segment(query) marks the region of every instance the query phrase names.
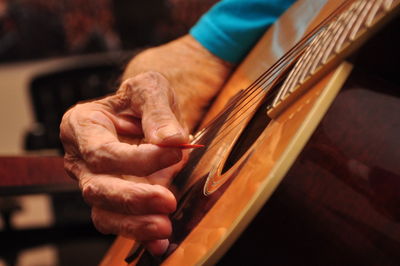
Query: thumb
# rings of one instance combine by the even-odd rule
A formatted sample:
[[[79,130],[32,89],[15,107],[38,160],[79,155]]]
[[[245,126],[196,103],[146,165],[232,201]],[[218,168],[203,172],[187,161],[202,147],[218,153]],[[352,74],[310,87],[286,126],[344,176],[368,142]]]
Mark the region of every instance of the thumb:
[[[189,137],[185,129],[181,126],[176,117],[169,107],[160,105],[160,107],[144,113],[142,120],[142,125],[144,133],[146,138],[150,143],[157,144],[180,144],[188,142]]]
[[[141,120],[143,132],[147,141],[154,144],[177,144],[186,143],[189,139],[188,134],[184,127],[179,123],[177,115],[178,114],[177,101],[173,91],[170,86],[168,81],[164,76],[157,72],[146,72],[141,74],[140,74],[123,85],[123,89],[130,99],[132,111],[141,117]]]

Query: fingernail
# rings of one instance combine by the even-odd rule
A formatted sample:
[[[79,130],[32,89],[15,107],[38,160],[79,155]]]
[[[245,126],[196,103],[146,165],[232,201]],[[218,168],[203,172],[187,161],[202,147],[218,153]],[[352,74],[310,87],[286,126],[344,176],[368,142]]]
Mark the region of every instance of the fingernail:
[[[180,138],[182,137],[182,134],[175,128],[171,126],[168,126],[158,129],[156,133],[157,137],[164,141],[167,140],[171,139]]]
[[[148,245],[149,251],[155,256],[162,256],[167,250],[169,246],[169,242],[168,239],[164,239],[160,240],[156,240],[151,242],[151,245]]]
[[[161,213],[166,214],[172,213],[176,208],[176,204],[174,198],[172,199],[169,198],[164,196],[159,196],[154,198],[153,198],[151,202],[152,206],[152,209],[154,209]]]
[[[147,224],[146,227],[146,231],[151,232],[151,233],[158,232],[158,226],[154,223],[149,223],[151,224]]]
[[[162,240],[159,240],[159,246],[157,250],[156,251],[157,254],[154,255],[163,255],[167,250],[169,245],[169,241],[166,239]]]

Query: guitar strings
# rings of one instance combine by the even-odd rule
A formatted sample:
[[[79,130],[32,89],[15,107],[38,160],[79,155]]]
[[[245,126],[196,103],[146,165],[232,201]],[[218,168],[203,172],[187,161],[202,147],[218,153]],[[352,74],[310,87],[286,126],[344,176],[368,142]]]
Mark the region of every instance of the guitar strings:
[[[327,17],[322,21],[309,33],[304,37],[282,57],[263,73],[251,84],[244,90],[238,94],[239,100],[238,102],[233,101],[229,103],[220,111],[218,115],[214,118],[202,129],[194,137],[191,142],[193,144],[200,143],[203,137],[210,131],[219,129],[219,124],[228,121],[230,122],[227,127],[222,128],[218,135],[219,139],[213,141],[211,146],[207,148],[207,152],[217,145],[225,136],[229,134],[228,127],[229,126],[236,122],[240,125],[243,120],[248,116],[242,117],[245,112],[241,112],[239,116],[235,115],[247,106],[252,105],[245,110],[245,111],[249,110],[253,105],[252,101],[258,103],[262,100],[258,98],[266,97],[265,100],[269,100],[275,95],[267,95],[271,86],[277,83],[272,80],[275,74],[290,64],[301,55],[301,53],[309,43],[309,42],[313,40],[322,29],[336,17],[338,13],[353,2],[352,0],[348,0],[341,4]],[[236,111],[225,121],[224,113],[233,108]],[[239,106],[250,97],[250,100],[239,109],[235,109],[235,106]],[[140,252],[136,252],[134,258],[140,255]],[[143,245],[140,245],[139,250],[143,249]],[[257,111],[258,107],[250,114],[251,114]],[[238,127],[236,125],[231,128]],[[253,93],[256,95],[252,97]]]
[[[247,116],[242,118],[246,112],[241,112],[245,108],[247,108],[243,111],[248,111],[255,103],[259,103],[266,94],[265,102],[275,95],[266,95],[272,86],[278,82],[270,81],[278,76],[276,74],[286,66],[291,64],[295,59],[302,55],[301,53],[305,48],[318,34],[324,27],[334,19],[341,10],[348,6],[350,1],[348,1],[341,4],[339,7],[320,23],[309,33],[304,37],[281,58],[266,71],[248,87],[237,95],[241,100],[237,102],[233,101],[227,104],[225,108],[201,130],[197,133],[191,143],[199,143],[206,134],[213,130],[218,130],[221,123],[225,123],[226,127],[222,128],[218,135],[219,139],[213,141],[213,145],[206,150],[209,150],[218,143],[234,128],[241,124],[241,122],[256,111],[256,109]],[[225,113],[231,109],[236,110],[229,115],[229,118],[225,120]],[[234,122],[240,122],[233,126],[230,127]],[[250,98],[250,100],[242,106],[241,106],[241,105]],[[240,112],[239,116],[235,115]],[[223,132],[228,130],[228,133]],[[234,108],[240,106],[240,108]]]
[[[247,100],[249,101],[240,108],[236,108],[230,115],[232,117],[241,111],[248,105],[252,105],[252,101],[256,98],[256,102],[258,102],[260,97],[264,97],[267,92],[266,89],[276,82],[274,80],[279,73],[282,69],[293,61],[299,54],[299,49],[304,49],[306,46],[301,43],[297,46],[304,46],[299,48],[296,46],[293,48],[286,54],[270,68],[266,71],[255,81],[238,95],[233,98],[241,96],[240,101],[236,102],[234,98],[232,102],[231,102],[211,121],[201,130],[196,134],[194,140],[193,138],[192,143],[196,143],[205,132],[212,129],[212,127],[218,127],[221,119],[224,119],[224,114],[229,110],[233,108],[241,105]],[[234,122],[231,118],[225,121]],[[264,93],[255,93],[259,90]]]
[[[265,83],[261,86],[255,89],[251,94],[254,96],[250,98],[248,102],[244,103],[244,105],[239,108],[234,109],[237,111],[231,115],[231,119],[228,118],[224,124],[224,127],[221,129],[216,138],[208,149],[212,149],[216,145],[229,134],[234,129],[238,126],[243,124],[241,123],[253,115],[257,112],[259,106],[265,101],[267,101],[276,96],[273,95],[265,95],[270,91],[274,84],[279,83],[275,81],[271,81],[265,84]],[[287,65],[280,66],[280,69],[287,70],[283,68]],[[259,93],[253,93],[257,91],[258,89]],[[243,103],[244,101],[240,102]],[[281,79],[281,77],[278,78]],[[218,127],[215,128],[218,129]]]
[[[229,134],[231,130],[235,128],[239,125],[246,119],[254,114],[258,110],[258,105],[262,103],[264,98],[265,101],[267,101],[274,96],[272,95],[266,95],[270,90],[275,82],[276,81],[271,80],[267,84],[263,84],[255,89],[249,94],[245,97],[243,101],[242,101],[237,105],[243,105],[238,108],[234,108],[235,111],[230,114],[230,118],[226,119],[224,126],[220,131],[217,138],[209,148],[210,149],[215,145],[219,143],[220,139],[222,139]],[[288,65],[283,65],[276,71],[278,72],[286,67]],[[275,76],[273,74],[269,81]],[[258,91],[258,93],[254,93]],[[218,127],[215,128],[218,129]]]
[[[241,98],[241,102],[235,102],[233,101],[227,104],[223,110],[213,119],[201,130],[199,132],[206,130],[216,124],[220,118],[223,118],[223,114],[234,106],[239,105],[249,97],[259,88],[264,84],[265,84],[265,79],[268,79],[267,80],[271,78],[271,73],[273,70],[275,74],[276,72],[276,67],[278,67],[288,58],[286,57],[292,56],[295,51],[296,53],[297,46],[296,44],[296,46],[291,49],[281,58],[276,62],[266,71],[262,74],[250,85],[244,90],[238,93],[240,93],[240,94],[232,97],[240,96],[244,95],[245,97]],[[262,84],[259,86],[260,82]],[[312,35],[311,33],[308,35]]]
[[[214,121],[213,121],[196,135],[192,141],[192,143],[199,143],[204,135],[211,131],[220,129],[220,124],[223,123],[224,127],[220,131],[218,135],[218,140],[213,141],[213,145],[208,148],[210,149],[222,139],[233,129],[240,125],[242,121],[252,115],[258,109],[256,108],[248,114],[249,109],[254,108],[254,105],[260,103],[265,96],[265,101],[267,101],[274,96],[272,95],[266,95],[269,91],[269,90],[275,82],[272,80],[278,72],[284,68],[288,63],[281,65],[273,70],[275,70],[272,74],[267,76],[260,85],[257,84],[261,82],[255,83],[239,95],[241,100],[237,102],[234,101],[227,106]],[[226,120],[224,116],[227,112],[229,116]],[[224,131],[229,131],[226,135]],[[233,112],[229,112],[232,108]]]
[[[255,102],[259,103],[261,99],[265,97],[272,85],[276,84],[276,77],[280,78],[279,74],[281,75],[294,60],[301,55],[301,53],[312,39],[313,35],[319,30],[310,33],[295,46],[291,49],[269,69],[266,71],[254,82],[245,90],[241,92],[238,96],[241,96],[240,101],[228,103],[226,107],[221,111],[219,115],[206,125],[202,130],[197,133],[191,143],[199,143],[205,134],[212,130],[218,129],[221,122],[225,122],[225,127],[221,129],[220,136],[225,131],[229,129],[229,126],[238,121],[242,121],[247,117],[242,117],[252,106],[253,108]],[[233,108],[234,108],[234,112],[230,113],[230,118],[225,120],[224,113]],[[269,100],[274,95],[267,95],[265,100]],[[240,108],[235,108],[233,107],[241,106]],[[238,125],[236,125],[230,128],[234,128]],[[214,141],[216,144],[218,141]],[[246,100],[247,102],[243,104]],[[249,114],[252,115],[253,112]]]

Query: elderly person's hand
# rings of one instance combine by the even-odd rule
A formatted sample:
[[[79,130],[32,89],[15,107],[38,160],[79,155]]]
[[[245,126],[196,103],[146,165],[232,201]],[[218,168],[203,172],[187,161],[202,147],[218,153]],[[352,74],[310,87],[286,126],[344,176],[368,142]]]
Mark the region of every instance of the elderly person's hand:
[[[104,233],[112,233],[142,241],[152,254],[162,254],[168,246],[168,239],[172,229],[168,215],[176,209],[176,200],[172,192],[166,188],[174,174],[182,167],[184,155],[180,149],[161,147],[157,144],[180,144],[189,142],[188,132],[200,118],[205,107],[224,82],[230,70],[231,66],[210,54],[189,35],[166,45],[146,51],[133,59],[126,69],[122,84],[116,94],[97,100],[79,104],[69,110],[64,116],[60,127],[62,140],[65,151],[65,167],[68,173],[79,181],[83,196],[92,209],[92,219],[97,229]]]
[[[78,105],[66,113],[61,126],[62,138],[66,152],[65,159],[65,167],[70,174],[78,179],[85,199],[92,207],[92,219],[98,230],[104,233],[117,233],[144,241],[167,238],[171,232],[171,228],[167,215],[175,209],[176,203],[173,194],[167,189],[156,184],[166,185],[169,181],[173,171],[162,171],[158,174],[153,173],[179,162],[183,156],[180,149],[162,148],[154,144],[179,144],[188,142],[188,136],[176,117],[176,100],[167,80],[157,72],[147,72],[125,81],[115,95],[99,100]],[[132,177],[132,175],[138,177],[149,176],[150,178],[143,179]]]

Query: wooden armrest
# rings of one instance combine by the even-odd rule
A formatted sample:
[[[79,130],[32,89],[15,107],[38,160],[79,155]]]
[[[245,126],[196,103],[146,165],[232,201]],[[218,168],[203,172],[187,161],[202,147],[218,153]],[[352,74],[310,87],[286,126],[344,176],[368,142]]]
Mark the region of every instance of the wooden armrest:
[[[12,195],[38,193],[52,193],[64,191],[69,191],[78,190],[78,183],[68,176],[64,170],[62,157],[31,157],[27,156],[19,157],[12,157],[0,156],[0,195]]]

